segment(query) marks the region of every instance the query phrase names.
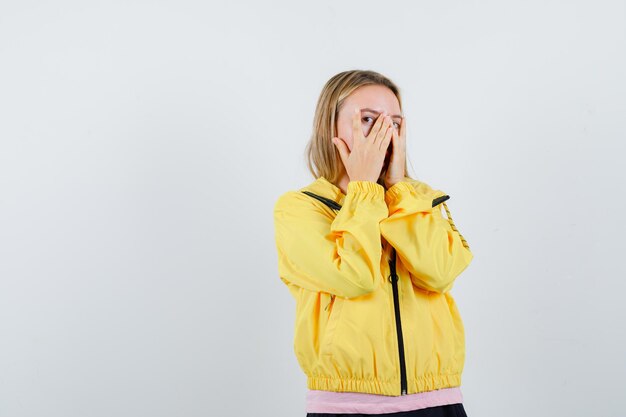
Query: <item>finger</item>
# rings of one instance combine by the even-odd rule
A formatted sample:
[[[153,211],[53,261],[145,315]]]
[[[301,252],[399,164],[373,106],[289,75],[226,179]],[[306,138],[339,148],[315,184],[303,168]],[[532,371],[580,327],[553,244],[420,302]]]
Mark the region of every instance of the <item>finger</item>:
[[[368,135],[367,139],[372,141],[375,142],[378,134],[385,120],[385,113],[381,113],[377,119],[371,130]]]
[[[355,110],[352,119],[352,123],[353,137],[355,141],[359,138],[364,139],[364,137],[361,125],[361,112],[360,108],[355,108]]]
[[[387,133],[387,130],[391,128],[392,127],[390,121],[390,119],[386,117],[380,130],[379,131],[374,143],[380,148],[381,144],[382,141]]]
[[[349,150],[346,144],[341,138],[333,137],[332,140],[340,155],[340,157],[344,165],[345,166],[346,166],[346,162],[348,159],[349,154]]]
[[[386,150],[394,134],[395,130],[393,127],[389,127],[386,132],[381,141],[381,149],[382,149]]]
[[[397,128],[394,126],[392,139],[394,142],[398,140],[398,139],[401,135],[402,125],[402,120],[401,120],[398,127]]]
[[[399,136],[402,138],[404,138],[406,133],[406,118],[404,117],[402,117],[400,128]]]
[[[397,132],[395,128],[390,129],[391,134],[385,137],[381,144],[382,148],[386,150],[389,145],[390,142],[392,141],[396,142],[397,140]]]

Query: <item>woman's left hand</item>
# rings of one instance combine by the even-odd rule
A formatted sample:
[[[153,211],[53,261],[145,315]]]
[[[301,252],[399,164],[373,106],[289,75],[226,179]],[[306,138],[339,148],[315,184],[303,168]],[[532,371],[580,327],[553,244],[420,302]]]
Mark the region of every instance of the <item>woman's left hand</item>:
[[[396,183],[403,180],[405,176],[406,146],[406,121],[405,117],[402,117],[401,126],[400,124],[399,132],[395,129],[393,129],[391,142],[392,146],[392,152],[385,176],[384,180],[386,188],[388,189]]]

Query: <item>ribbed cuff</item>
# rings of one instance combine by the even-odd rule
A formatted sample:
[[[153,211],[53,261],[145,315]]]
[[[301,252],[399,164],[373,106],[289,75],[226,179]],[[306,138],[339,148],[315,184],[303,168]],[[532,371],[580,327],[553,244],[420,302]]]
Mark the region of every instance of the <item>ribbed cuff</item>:
[[[385,190],[384,187],[376,182],[364,180],[358,180],[354,181],[349,181],[347,188],[347,194],[358,192],[372,193],[377,197],[383,198]]]
[[[415,189],[411,183],[403,180],[398,182],[388,189],[385,193],[385,200],[388,205],[397,199],[399,199],[403,194],[407,194],[415,193]]]

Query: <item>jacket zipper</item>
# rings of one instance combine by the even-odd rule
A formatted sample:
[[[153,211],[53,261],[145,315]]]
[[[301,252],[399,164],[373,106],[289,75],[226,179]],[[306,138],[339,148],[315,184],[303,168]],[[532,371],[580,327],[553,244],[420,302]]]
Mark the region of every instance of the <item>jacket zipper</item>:
[[[389,261],[390,269],[391,272],[388,278],[392,285],[393,289],[394,305],[399,353],[401,380],[401,395],[407,395],[406,365],[405,367],[404,347],[400,317],[399,301],[398,284],[397,285],[398,277],[396,270],[396,255],[395,248],[392,247],[392,257]],[[308,191],[301,191],[304,193],[322,202],[330,208],[334,210],[340,210],[341,206],[333,200]],[[333,295],[330,301],[326,307],[328,307],[335,297]]]
[[[390,274],[388,278],[392,284],[394,303],[395,318],[397,334],[400,366],[401,388],[401,395],[407,395],[407,390],[406,369],[405,360],[403,338],[401,324],[398,285],[398,276],[396,272],[396,257],[395,248],[392,248],[392,257],[389,261],[390,269]]]

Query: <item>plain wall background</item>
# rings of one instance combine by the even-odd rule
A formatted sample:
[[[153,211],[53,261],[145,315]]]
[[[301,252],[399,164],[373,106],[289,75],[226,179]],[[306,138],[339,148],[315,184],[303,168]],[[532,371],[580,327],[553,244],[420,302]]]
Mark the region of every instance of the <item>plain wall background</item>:
[[[0,417],[173,416],[304,416],[305,380],[293,352],[294,301],[278,276],[271,209],[279,195],[312,182],[302,157],[319,92],[328,78],[344,69],[373,69],[388,76],[402,88],[412,174],[449,194],[451,215],[476,257],[452,290],[465,323],[467,350],[462,389],[468,416],[624,416],[622,403],[626,373],[624,199],[626,119],[626,2],[608,1],[253,2],[127,1],[2,1],[0,9]]]

